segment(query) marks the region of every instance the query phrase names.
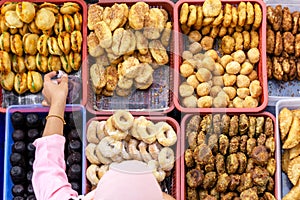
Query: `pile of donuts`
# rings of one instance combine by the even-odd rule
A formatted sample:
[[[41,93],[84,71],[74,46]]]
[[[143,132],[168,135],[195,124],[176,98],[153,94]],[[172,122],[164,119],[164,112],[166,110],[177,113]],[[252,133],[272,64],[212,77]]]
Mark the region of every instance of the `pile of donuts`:
[[[0,23],[0,72],[1,86],[6,90],[10,91],[14,89],[18,94],[23,94],[29,90],[32,93],[37,93],[42,89],[43,81],[41,73],[46,73],[50,71],[64,70],[67,74],[73,71],[78,71],[81,65],[81,52],[83,36],[81,32],[82,26],[82,19],[81,8],[79,4],[71,2],[67,2],[60,6],[55,4],[46,2],[38,5],[32,2],[21,1],[23,2],[6,2],[1,6]]]
[[[88,9],[88,27],[90,32],[87,38],[88,51],[90,56],[95,58],[95,62],[91,62],[90,73],[92,89],[96,95],[112,96],[116,94],[119,96],[129,96],[134,89],[143,90],[147,89],[153,84],[153,72],[156,68],[169,63],[169,56],[167,51],[171,36],[172,24],[168,12],[163,8],[152,7],[145,2],[137,2],[130,6],[124,3],[115,3],[111,6],[103,6],[96,4],[91,4]]]
[[[86,157],[90,164],[87,168],[86,172],[86,176],[92,187],[96,186],[101,178],[109,168],[109,165],[114,162],[120,162],[124,160],[138,160],[147,163],[159,183],[165,179],[165,177],[171,175],[171,170],[173,169],[175,160],[175,154],[172,146],[177,142],[177,134],[171,125],[164,121],[154,122],[151,121],[142,116],[134,118],[130,112],[122,110],[118,110],[105,121],[92,120],[87,128],[87,139],[88,143],[85,149]]]

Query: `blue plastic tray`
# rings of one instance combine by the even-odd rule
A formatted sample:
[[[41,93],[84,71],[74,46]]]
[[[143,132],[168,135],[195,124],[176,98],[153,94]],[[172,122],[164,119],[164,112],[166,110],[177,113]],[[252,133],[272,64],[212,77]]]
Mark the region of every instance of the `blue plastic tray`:
[[[3,170],[4,162],[4,149],[5,133],[5,114],[1,114],[0,112],[0,172],[3,172],[4,168]],[[4,173],[0,173],[0,196],[3,196],[3,180],[4,176],[3,178]]]
[[[12,152],[12,146],[14,142],[12,138],[12,134],[14,130],[11,121],[10,117],[14,112],[18,111],[22,113],[38,113],[41,117],[45,117],[48,113],[49,109],[48,107],[44,107],[39,104],[35,105],[19,105],[9,106],[6,113],[5,126],[5,142],[4,171],[3,176],[4,174],[3,200],[12,200],[13,196],[11,190],[13,184],[10,175],[10,167],[11,169],[10,159],[9,159]],[[65,111],[67,113],[75,112],[80,112],[82,115],[82,122],[81,126],[82,128],[81,133],[82,131],[82,137],[86,138],[85,137],[86,121],[86,112],[85,108],[81,105],[75,104],[71,105],[67,104]],[[82,162],[82,194],[84,194],[86,189],[85,168],[86,170],[85,162]],[[86,160],[85,159],[85,152],[83,147],[82,150],[82,161]],[[85,139],[82,140],[83,145],[81,146],[85,146]]]

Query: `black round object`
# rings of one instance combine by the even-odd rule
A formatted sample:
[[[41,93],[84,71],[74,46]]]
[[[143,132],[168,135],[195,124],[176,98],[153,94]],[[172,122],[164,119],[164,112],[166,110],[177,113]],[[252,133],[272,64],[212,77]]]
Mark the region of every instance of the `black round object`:
[[[23,155],[19,153],[12,153],[10,156],[10,162],[12,166],[17,166],[24,167],[26,166],[25,159]]]
[[[70,182],[72,189],[78,192],[80,192],[80,184],[77,182],[72,182],[71,183]]]
[[[25,123],[25,119],[23,114],[21,112],[17,111],[15,112],[11,115],[11,121],[14,128],[14,129],[18,129],[23,127]]]
[[[68,145],[68,149],[69,153],[74,152],[80,152],[81,150],[81,141],[79,140],[71,140]]]
[[[31,170],[30,169],[27,173],[26,177],[28,181],[31,181],[32,179],[33,171]]]
[[[26,150],[26,146],[25,142],[21,141],[17,141],[13,144],[12,148],[12,152],[17,153],[24,153]]]
[[[34,194],[34,192],[32,184],[30,183],[27,188],[28,195],[29,194]]]
[[[13,166],[10,171],[10,173],[13,183],[16,184],[23,183],[25,180],[26,173],[25,173],[24,169],[19,166]]]
[[[25,192],[25,189],[23,185],[21,184],[17,184],[12,187],[12,192],[13,196],[23,196]]]
[[[30,113],[26,115],[26,125],[30,128],[37,128],[39,125],[39,118],[38,114],[32,113]]]
[[[35,153],[35,147],[32,143],[28,143],[27,145],[28,157],[34,157]]]
[[[81,166],[78,164],[74,164],[71,166],[70,167],[68,171],[68,175],[67,173],[69,180],[80,180],[81,174]]]
[[[80,164],[81,162],[81,154],[78,152],[73,152],[67,157],[67,161],[66,162],[68,166],[70,166],[74,164]]]
[[[28,200],[36,200],[36,198],[34,194],[30,195],[25,199]]]
[[[27,131],[28,141],[32,142],[40,136],[38,129],[34,128],[35,129],[30,129]]]
[[[78,130],[76,129],[70,129],[72,130],[68,133],[68,137],[69,141],[74,140],[80,139]]]
[[[12,137],[15,143],[17,141],[21,141],[25,140],[25,132],[23,130],[19,129],[15,129],[12,135]]]
[[[24,200],[26,199],[22,196],[16,196],[12,199],[15,200]]]
[[[32,168],[34,160],[34,158],[32,157],[30,158],[29,158],[28,162],[28,166]]]

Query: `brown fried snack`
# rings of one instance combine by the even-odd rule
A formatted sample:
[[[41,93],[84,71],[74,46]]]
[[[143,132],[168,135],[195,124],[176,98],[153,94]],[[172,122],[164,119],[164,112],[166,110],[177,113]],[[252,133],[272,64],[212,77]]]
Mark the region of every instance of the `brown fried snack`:
[[[103,48],[107,48],[111,47],[112,41],[112,33],[108,25],[103,21],[101,21],[94,25],[95,33],[99,40],[99,45]]]
[[[231,25],[232,21],[232,5],[228,3],[226,3],[224,9],[224,14],[223,25],[222,23],[223,27],[229,27]]]
[[[243,34],[239,32],[235,32],[232,36],[235,40],[235,51],[242,50],[243,50],[244,44]]]
[[[254,8],[251,2],[247,2],[247,6],[246,4],[247,8],[246,7],[247,11],[247,19],[246,24],[249,25],[253,24],[255,16],[254,17],[255,12],[254,14]]]
[[[16,54],[17,56],[21,56],[23,55],[23,45],[21,35],[17,34],[15,34],[10,36],[10,45],[12,53]],[[34,47],[36,52],[36,44],[35,46],[33,42],[33,49]],[[28,47],[28,44],[26,43],[25,42],[26,46],[24,45],[26,47]]]
[[[25,73],[21,73],[23,74],[16,74],[14,80],[14,87],[15,91],[19,94],[23,94],[24,93],[28,90],[27,83],[27,74]]]
[[[52,28],[54,26],[55,22],[55,18],[54,13],[45,8],[41,8],[43,9],[38,10],[36,14],[35,21],[36,26],[40,29],[43,30],[48,30]]]
[[[300,60],[298,60],[296,64],[297,72],[297,77],[296,77],[299,81],[300,79]]]
[[[235,46],[235,42],[234,38],[228,35],[227,35],[223,37],[222,40],[221,45],[222,51],[226,54],[231,54],[233,51]]]
[[[284,73],[288,74],[290,71],[290,67],[289,58],[283,58],[281,65]]]
[[[43,81],[42,76],[39,72],[33,71],[28,71],[27,82],[27,86],[31,93],[36,93],[40,91],[42,89],[43,85]]]
[[[247,13],[246,14],[247,8],[246,3],[244,2],[240,2],[238,6],[238,25],[240,26],[244,26],[246,21]]]
[[[203,18],[203,13],[202,6],[197,6],[197,15],[195,25],[194,23],[193,27],[195,30],[199,30],[202,26]]]
[[[273,77],[273,65],[272,60],[270,56],[267,56],[267,64],[266,62],[267,70],[267,75],[268,79],[272,79]]]
[[[26,70],[24,58],[25,57],[21,56],[13,55],[12,58],[12,68],[15,73],[24,73]]]
[[[206,17],[215,17],[219,15],[222,9],[222,4],[220,0],[206,0],[203,4],[203,15]]]
[[[292,16],[288,7],[284,7],[282,11],[283,15],[282,20],[282,27],[284,31],[290,31],[292,28]]]
[[[106,77],[106,84],[105,89],[108,91],[114,91],[117,86],[118,79],[117,75],[117,71],[116,67],[109,65],[111,66],[106,67],[105,71]]]
[[[282,6],[281,5],[277,5],[275,8],[274,15],[274,22],[272,23],[273,27],[274,32],[275,31],[279,31],[281,27],[283,18]]]
[[[299,156],[295,158],[289,162],[288,170],[288,174],[287,172],[290,181],[294,184],[292,185],[296,185],[299,180],[300,174],[298,173],[300,169],[300,156]]]
[[[290,73],[288,75],[289,80],[293,80],[295,79],[297,75],[297,71],[296,60],[294,57],[291,57],[289,61],[290,63]]]
[[[203,49],[207,51],[208,50],[212,49],[214,41],[214,39],[212,37],[208,36],[204,36],[201,41],[200,43]]]
[[[97,4],[91,4],[90,6],[89,4],[88,13],[88,26],[89,30],[94,30],[94,25],[101,21],[102,21],[103,16],[103,12],[104,8]]]
[[[180,16],[179,18],[180,24],[186,24],[186,23],[188,19],[189,11],[189,7],[188,3],[183,3],[180,10]]]
[[[234,6],[232,6],[232,19],[230,27],[235,28],[238,24],[238,9]]]
[[[275,22],[275,8],[271,7],[273,6],[268,5],[267,8],[267,20],[268,24],[272,25],[273,27],[273,23]]]
[[[162,44],[166,47],[168,47],[171,37],[172,31],[172,24],[171,22],[167,22],[161,35],[161,38],[160,39]]]
[[[191,27],[192,26],[196,23],[197,17],[197,7],[194,5],[189,5],[189,13],[187,22],[187,26]]]
[[[26,23],[30,23],[34,18],[35,16],[35,10],[36,12],[34,4],[30,2],[19,2],[16,7],[16,12],[18,16],[22,21]]]
[[[149,12],[150,9],[148,4],[144,2],[138,2],[131,6],[131,7],[129,10],[128,20],[130,27],[131,27],[135,30],[139,30],[143,28],[144,26],[145,17]]]
[[[149,15],[147,15],[145,16],[144,29],[143,34],[144,34],[146,38],[154,40],[154,39],[158,39],[161,35],[160,33],[162,32],[168,19],[163,13],[161,9],[155,8],[151,8],[149,11]]]
[[[243,49],[245,50],[249,50],[250,49],[251,37],[249,32],[248,31],[244,31],[242,32],[243,36],[244,45]]]
[[[295,39],[295,57],[300,57],[300,34],[296,34]]]
[[[267,29],[267,53],[269,54],[273,54],[275,46],[275,34],[273,30],[271,29]]]
[[[60,12],[63,14],[69,14],[71,15],[79,11],[80,11],[81,8],[80,7],[77,3],[71,2],[66,2],[66,4],[65,2],[61,8],[60,7]]]
[[[280,56],[283,50],[283,41],[282,36],[279,30],[278,32],[277,30],[275,40],[275,44],[274,55],[276,56]]]
[[[14,83],[15,75],[13,71],[9,71],[8,73],[4,74],[1,75],[1,87],[6,90],[11,91],[14,87]]]
[[[298,11],[294,11],[292,14],[292,34],[295,34],[293,35],[297,34],[298,30],[298,25],[299,27],[298,20],[299,22],[300,12]]]
[[[283,41],[284,51],[288,53],[289,54],[293,54],[294,52],[294,45],[295,39],[294,35],[290,32],[284,32],[282,38],[283,36]]]
[[[259,42],[259,35],[257,31],[251,30],[253,31],[250,31],[251,42],[250,43],[250,48],[258,48]]]
[[[253,28],[256,29],[260,27],[262,20],[262,11],[260,5],[257,3],[254,4],[254,8],[255,18],[253,24]]]
[[[222,24],[224,16],[223,15],[223,10],[221,10],[220,14],[216,17],[212,23],[212,26],[215,27],[220,25],[221,24]]]
[[[160,41],[161,40],[152,40],[149,44],[149,48],[152,56],[157,63],[157,64],[162,65],[164,65],[168,63],[169,62],[169,58],[167,52],[165,48]]]

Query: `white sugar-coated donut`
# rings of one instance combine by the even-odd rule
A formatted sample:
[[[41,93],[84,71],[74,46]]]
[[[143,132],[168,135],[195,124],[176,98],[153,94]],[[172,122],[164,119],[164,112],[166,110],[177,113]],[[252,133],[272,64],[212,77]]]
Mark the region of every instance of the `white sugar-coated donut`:
[[[155,125],[157,129],[157,132],[156,137],[159,143],[164,146],[171,146],[175,144],[177,140],[177,136],[175,131],[174,130],[171,125],[170,125],[166,122],[159,122],[156,124]]]
[[[165,148],[162,148],[158,156],[158,161],[161,168],[166,171],[170,171],[174,166],[175,159],[174,152],[171,148],[167,147],[163,147]]]
[[[112,122],[115,127],[119,130],[123,131],[127,131],[131,128],[133,124],[134,118],[130,112],[122,110],[117,110],[112,116]]]
[[[121,153],[122,147],[122,142],[115,140],[110,136],[106,136],[99,142],[98,147],[99,150],[101,154],[105,157],[112,158],[112,157],[117,155]]]
[[[97,155],[96,157],[96,149],[97,145],[93,143],[89,143],[86,147],[85,152],[86,156],[90,163],[95,164],[100,164],[100,160],[99,162]]]
[[[140,142],[140,144],[138,146],[142,157],[144,161],[144,162],[148,163],[150,160],[154,160],[153,159],[150,154],[147,150],[148,145],[146,143],[142,142]]]

